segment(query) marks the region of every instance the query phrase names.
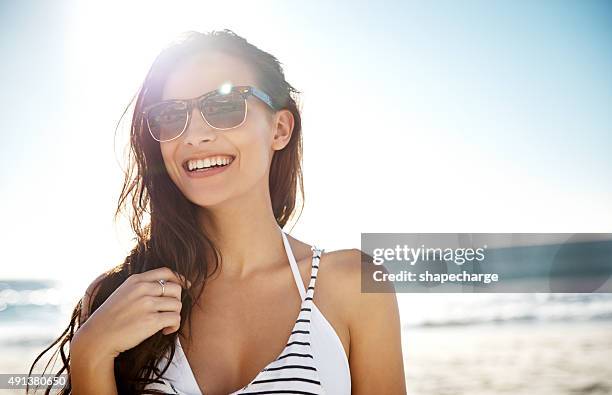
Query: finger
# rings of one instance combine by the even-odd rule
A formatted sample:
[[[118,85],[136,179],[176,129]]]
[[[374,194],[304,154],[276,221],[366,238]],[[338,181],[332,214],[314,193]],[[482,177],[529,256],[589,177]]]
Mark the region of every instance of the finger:
[[[174,327],[167,327],[162,329],[162,334],[167,335],[168,335],[178,330],[178,328]]]
[[[170,297],[166,296],[162,297],[150,296],[146,296],[142,303],[145,307],[147,311],[152,312],[180,312],[182,307],[182,303],[174,297]]]
[[[159,282],[155,281],[153,282],[149,282],[139,283],[138,286],[140,291],[138,294],[142,296],[162,297],[162,286]],[[164,286],[164,297],[171,297],[181,301],[182,287],[178,284],[171,282],[166,282]]]
[[[185,277],[173,271],[167,267],[163,267],[154,269],[141,273],[134,275],[137,276],[139,281],[157,281],[161,279],[168,281],[174,282],[178,284],[190,286],[191,284]]]
[[[165,328],[169,328],[170,332],[177,331],[180,327],[180,321],[181,317],[179,313],[175,312],[157,312],[156,315],[156,321],[158,324],[158,330],[161,330]]]

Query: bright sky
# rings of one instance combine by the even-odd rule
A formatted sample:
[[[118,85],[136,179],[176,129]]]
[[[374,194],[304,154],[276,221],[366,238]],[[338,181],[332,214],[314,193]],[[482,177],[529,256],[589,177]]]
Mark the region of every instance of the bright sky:
[[[0,6],[1,152],[0,184],[2,200],[0,207],[2,249],[0,278],[45,277],[63,278],[81,288],[102,271],[122,261],[133,243],[123,224],[115,228],[112,217],[123,178],[118,162],[125,142],[119,133],[116,151],[113,138],[115,125],[162,45],[183,30],[231,29],[281,59],[289,82],[303,91],[306,207],[293,236],[328,249],[359,248],[360,232],[612,232],[612,5],[609,1],[550,1],[322,2],[170,2],[3,2]],[[128,114],[121,130],[127,130]]]

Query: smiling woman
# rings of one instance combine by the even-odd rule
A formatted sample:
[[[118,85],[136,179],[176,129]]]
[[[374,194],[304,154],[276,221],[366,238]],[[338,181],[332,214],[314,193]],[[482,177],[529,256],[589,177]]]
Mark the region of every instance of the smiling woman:
[[[282,229],[296,214],[297,194],[301,193],[303,202],[301,116],[296,102],[298,93],[285,79],[279,60],[228,30],[210,33],[188,32],[160,53],[152,66],[137,97],[130,135],[131,171],[127,172],[116,215],[121,212],[130,197],[133,210],[132,226],[138,241],[126,260],[97,278],[77,305],[68,329],[57,340],[69,381],[62,394],[158,393],[208,395],[239,394],[405,394],[398,308],[394,293],[361,294],[361,251],[352,249],[329,252],[291,237]],[[69,343],[70,353],[66,359],[62,349]],[[150,223],[143,224],[144,213],[150,213]]]

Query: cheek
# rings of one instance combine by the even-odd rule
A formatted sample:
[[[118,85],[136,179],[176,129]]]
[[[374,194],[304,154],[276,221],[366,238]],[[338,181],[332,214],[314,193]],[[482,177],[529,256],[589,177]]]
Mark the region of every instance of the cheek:
[[[166,144],[162,144],[160,147],[163,160],[165,168],[167,172],[175,183],[176,183],[180,174],[177,174],[177,170],[173,160],[173,153],[174,151],[172,147]]]
[[[250,174],[261,176],[266,172],[269,165],[270,157],[270,143],[264,129],[263,131],[251,133],[245,133],[239,145],[239,149],[241,156],[241,163],[240,161],[241,170]]]

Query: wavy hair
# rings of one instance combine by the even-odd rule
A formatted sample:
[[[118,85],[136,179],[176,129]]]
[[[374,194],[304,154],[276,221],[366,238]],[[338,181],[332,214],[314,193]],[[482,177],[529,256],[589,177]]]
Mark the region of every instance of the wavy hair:
[[[212,276],[221,264],[221,254],[197,218],[198,206],[187,199],[172,181],[165,168],[159,145],[143,126],[141,108],[160,99],[163,87],[168,75],[177,65],[195,55],[208,52],[220,52],[239,58],[254,72],[260,88],[269,93],[277,110],[286,109],[292,113],[295,121],[291,138],[287,146],[274,153],[270,168],[269,187],[273,212],[277,222],[281,228],[301,215],[304,199],[302,167],[302,141],[299,91],[286,81],[281,64],[276,57],[258,48],[229,29],[205,33],[190,31],[184,32],[162,49],[153,62],[143,82],[123,113],[121,120],[136,98],[130,129],[128,164],[114,217],[115,222],[122,212],[129,218],[131,228],[135,235],[135,245],[124,261],[104,273],[91,293],[94,297],[85,296],[79,300],[73,310],[69,325],[57,339],[37,356],[30,369],[29,376],[43,355],[57,345],[54,357],[59,351],[63,365],[56,374],[68,373],[68,380],[58,394],[71,394],[70,373],[70,343],[76,331],[82,324],[80,318],[83,308],[91,315],[130,275],[166,266],[196,284],[202,284],[197,295],[193,288],[184,290],[182,298],[181,326],[187,321],[194,304],[202,294],[210,267]],[[157,381],[167,370],[169,363],[160,370],[156,367],[166,352],[170,352],[170,360],[175,352],[175,343],[178,331],[165,336],[159,331],[136,346],[119,354],[114,361],[115,378],[118,392],[134,394],[151,393],[164,393],[156,390],[143,390],[146,385]],[[302,202],[298,208],[298,192]],[[50,393],[51,387],[47,387],[45,394]]]

